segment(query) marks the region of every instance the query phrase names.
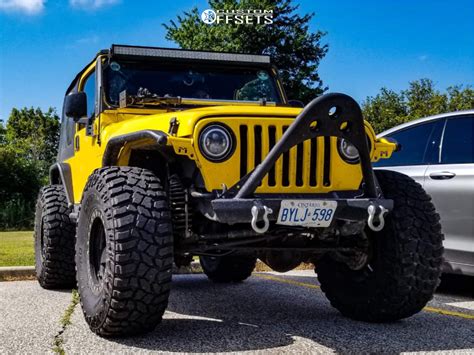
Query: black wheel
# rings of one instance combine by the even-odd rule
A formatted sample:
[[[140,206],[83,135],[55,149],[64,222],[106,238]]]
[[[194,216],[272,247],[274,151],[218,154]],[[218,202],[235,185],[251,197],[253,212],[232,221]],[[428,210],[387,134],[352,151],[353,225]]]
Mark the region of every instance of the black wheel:
[[[380,322],[393,321],[408,317],[420,311],[432,297],[440,281],[443,249],[442,242],[443,238],[438,216],[430,198],[419,184],[409,177],[397,172],[379,170],[375,172],[385,198],[394,199],[394,210],[387,215],[384,229],[376,233],[367,231],[372,247],[372,252],[368,262],[362,269],[355,271],[344,264],[336,261],[327,256],[316,265],[316,270],[323,291],[333,306],[344,315],[354,319],[372,322]]]
[[[230,255],[219,257],[209,256],[200,256],[200,261],[202,269],[211,281],[220,283],[235,282],[241,282],[249,277],[254,269],[256,264],[256,258],[251,256],[239,255]]]
[[[74,247],[75,243],[75,224],[69,219],[69,215],[72,211],[68,206],[66,195],[63,186],[59,185],[50,185],[42,188],[39,194],[36,206],[34,234],[35,242],[35,262],[36,276],[41,286],[46,289],[63,288],[71,288],[75,286],[75,270],[74,255],[75,251]]]
[[[76,252],[78,287],[82,307],[85,318],[92,331],[103,336],[120,336],[138,334],[153,330],[160,321],[167,306],[171,280],[173,256],[173,242],[170,211],[164,190],[159,179],[147,170],[129,167],[107,167],[95,171],[90,177],[84,190],[78,222]]]

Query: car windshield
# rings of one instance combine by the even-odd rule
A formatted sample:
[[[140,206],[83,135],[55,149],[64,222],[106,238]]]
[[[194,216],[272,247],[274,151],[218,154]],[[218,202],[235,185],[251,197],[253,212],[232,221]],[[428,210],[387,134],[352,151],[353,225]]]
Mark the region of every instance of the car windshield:
[[[199,64],[171,64],[153,62],[137,63],[112,61],[105,69],[105,90],[107,102],[118,106],[120,93],[126,89],[128,95],[138,95],[145,90],[149,94],[161,97],[167,96],[198,99],[258,101],[263,100],[270,102],[281,103],[281,98],[276,88],[276,82],[269,70],[258,68],[220,66]]]

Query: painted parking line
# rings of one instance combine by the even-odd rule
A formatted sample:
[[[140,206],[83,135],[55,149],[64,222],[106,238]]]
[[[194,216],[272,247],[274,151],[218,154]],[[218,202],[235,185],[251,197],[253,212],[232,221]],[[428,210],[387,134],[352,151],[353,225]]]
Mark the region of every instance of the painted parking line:
[[[422,310],[424,311],[445,315],[463,318],[463,319],[467,319],[474,320],[474,315],[462,313],[460,312],[451,311],[439,308],[431,307],[427,306]]]
[[[474,301],[469,301],[465,302],[462,302],[446,303],[447,305],[455,307],[462,308],[474,311]]]
[[[320,286],[314,284],[296,281],[295,280],[287,279],[270,275],[262,274],[252,274],[259,278],[282,283],[303,287],[311,289],[320,289]],[[461,318],[466,319],[474,320],[474,315],[470,314],[461,313],[461,312],[450,311],[445,309],[427,306],[422,311],[443,315],[457,317]],[[461,303],[474,303],[474,302],[458,302]],[[446,305],[452,305],[451,303]]]

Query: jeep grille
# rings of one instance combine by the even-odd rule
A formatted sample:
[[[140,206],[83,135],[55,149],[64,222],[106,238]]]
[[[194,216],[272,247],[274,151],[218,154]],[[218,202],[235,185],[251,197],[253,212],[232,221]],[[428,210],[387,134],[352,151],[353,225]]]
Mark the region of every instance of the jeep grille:
[[[330,169],[331,140],[330,137],[320,137],[308,140],[294,147],[282,155],[275,165],[264,179],[260,185],[271,187],[279,186],[290,187],[307,187],[330,186],[331,182]],[[288,125],[260,124],[247,124],[239,126],[238,139],[240,142],[240,177],[244,176],[253,170],[265,157],[278,140],[282,137],[283,133],[288,129]],[[324,160],[318,164],[318,151],[321,151]],[[318,166],[322,167],[322,171],[318,173]]]

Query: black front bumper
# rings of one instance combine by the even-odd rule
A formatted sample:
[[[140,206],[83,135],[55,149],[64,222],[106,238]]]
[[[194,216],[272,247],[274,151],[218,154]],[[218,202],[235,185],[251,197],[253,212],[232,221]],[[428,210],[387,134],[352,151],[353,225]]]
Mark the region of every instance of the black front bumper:
[[[268,215],[269,222],[277,220],[281,204],[282,198],[261,197],[263,198],[243,199],[236,198],[222,199],[216,199],[211,201],[211,206],[214,214],[213,219],[218,222],[227,224],[246,223],[250,223],[252,219],[252,207],[257,206],[260,210],[264,205],[274,211]],[[337,207],[332,222],[333,225],[337,220],[354,221],[361,221],[369,219],[368,208],[371,204],[377,207],[381,206],[390,211],[393,209],[393,200],[377,198],[351,198],[347,199],[337,198],[317,198],[304,197],[305,200],[337,201]],[[289,197],[284,199],[298,200],[298,199]]]

